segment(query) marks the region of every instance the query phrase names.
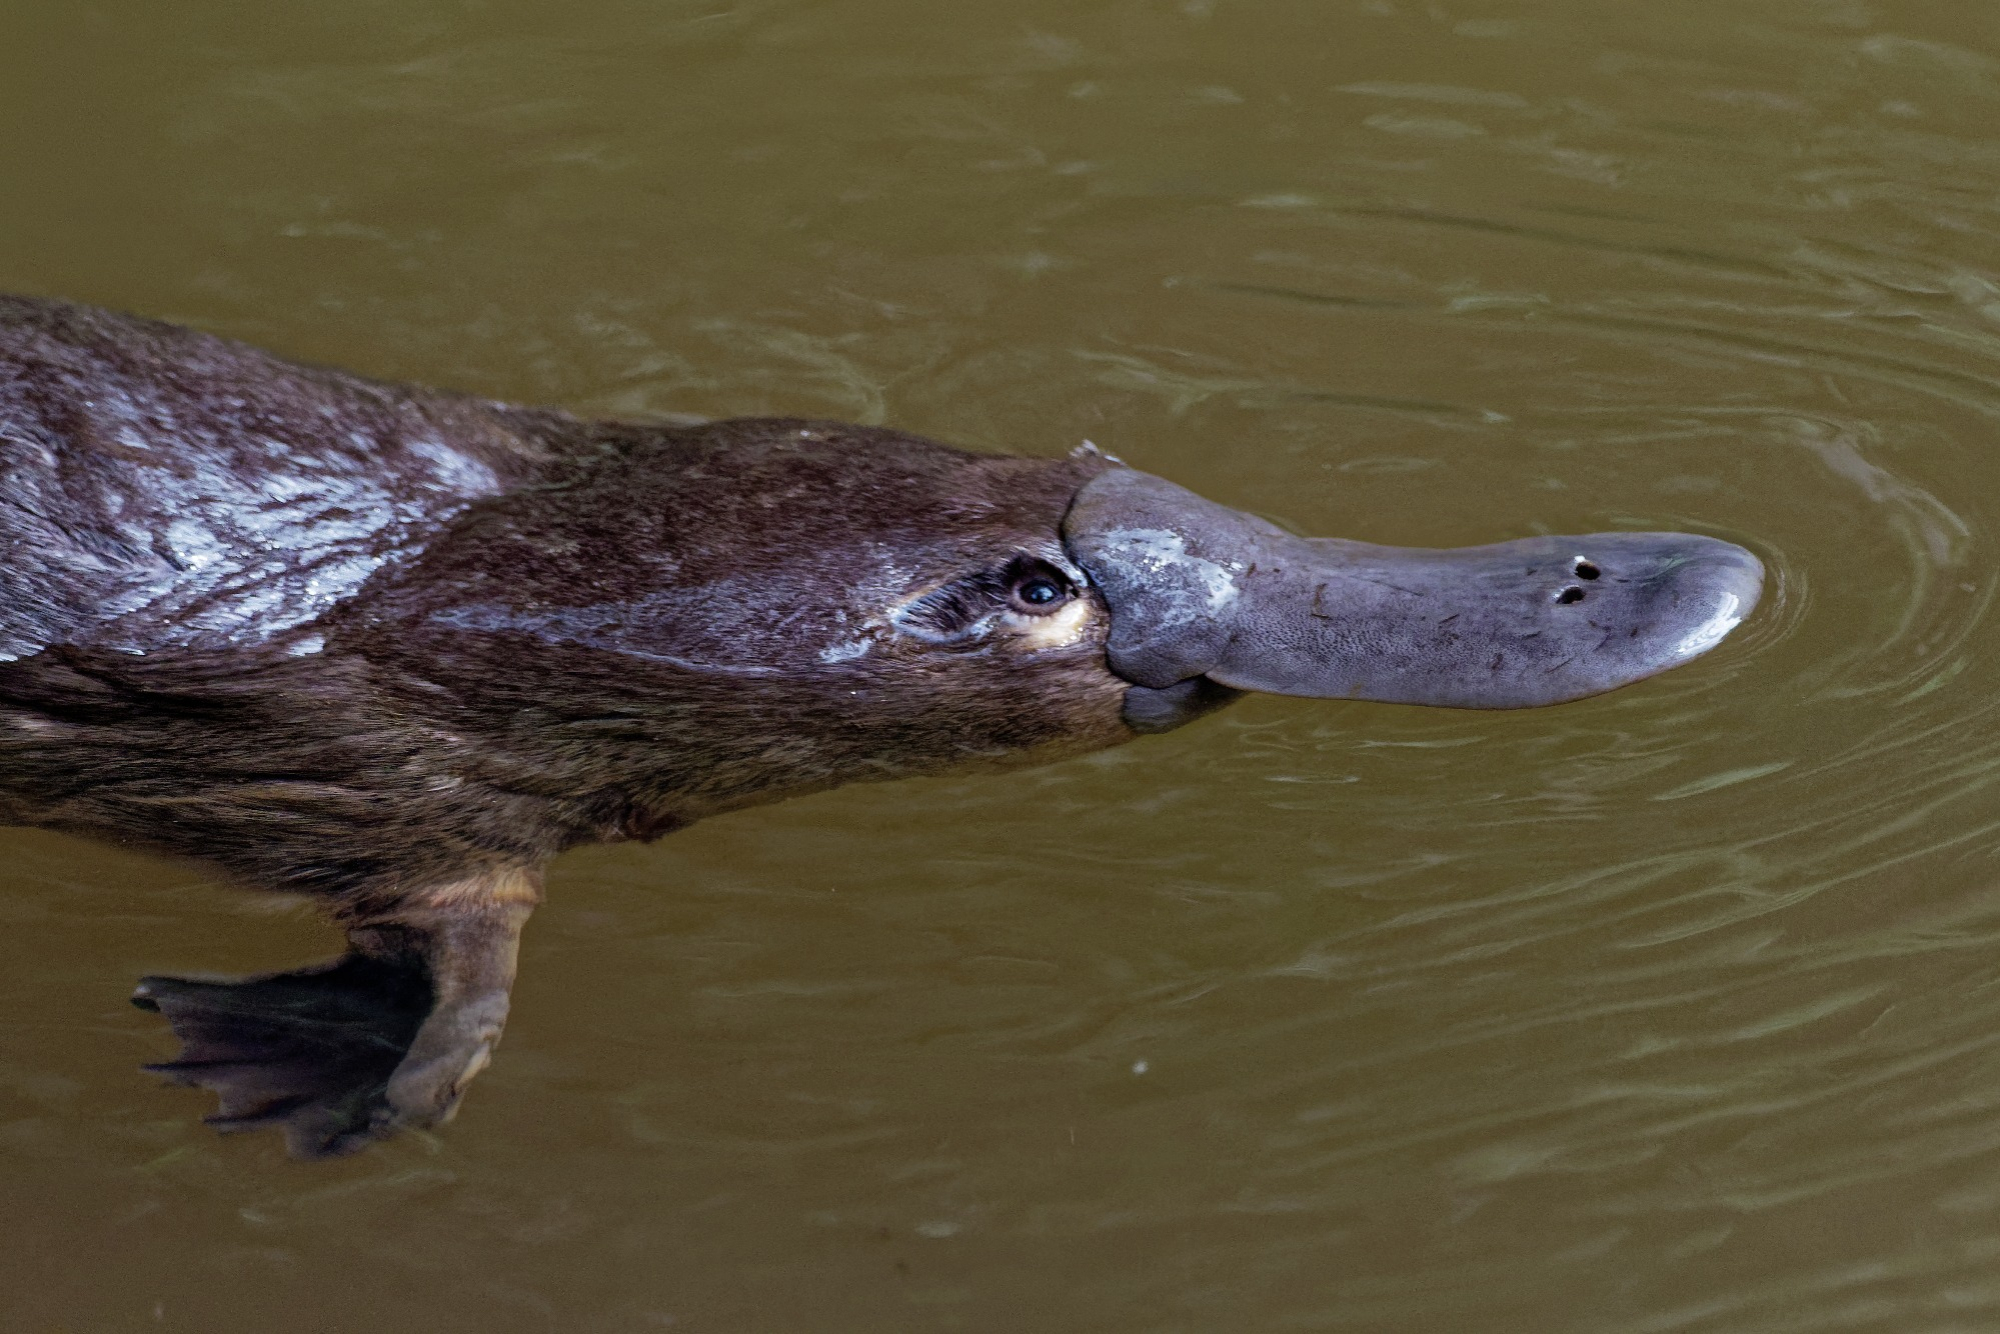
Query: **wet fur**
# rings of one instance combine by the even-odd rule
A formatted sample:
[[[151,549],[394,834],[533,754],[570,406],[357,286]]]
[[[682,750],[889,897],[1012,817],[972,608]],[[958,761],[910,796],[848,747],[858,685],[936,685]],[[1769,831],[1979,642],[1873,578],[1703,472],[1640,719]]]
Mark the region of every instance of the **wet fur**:
[[[170,326],[56,303],[0,301],[0,614],[16,660],[0,662],[0,820],[110,837],[212,862],[246,883],[326,895],[343,916],[378,917],[411,891],[487,866],[536,865],[577,842],[656,836],[711,813],[858,780],[1049,757],[1128,739],[1119,711],[1124,685],[1104,668],[1101,606],[1076,645],[1034,654],[930,645],[871,626],[853,581],[893,577],[927,588],[1053,547],[1070,497],[1103,463],[973,455],[890,431],[813,422],[745,419],[684,428],[594,422],[296,366],[250,348]],[[162,535],[188,509],[190,481],[220,473],[251,503],[288,478],[366,476],[391,519],[356,525],[331,483],[325,507],[284,530],[302,549],[265,552],[230,584],[189,590]],[[303,622],[281,605],[300,563],[337,566],[358,553],[377,564],[353,592]],[[781,582],[790,615],[697,593]],[[827,646],[849,631],[868,644],[862,656],[824,662]]]

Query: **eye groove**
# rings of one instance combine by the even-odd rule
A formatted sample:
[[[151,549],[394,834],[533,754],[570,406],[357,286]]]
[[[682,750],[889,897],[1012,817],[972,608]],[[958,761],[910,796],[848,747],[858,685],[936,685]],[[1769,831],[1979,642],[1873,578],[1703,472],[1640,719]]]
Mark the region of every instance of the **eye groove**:
[[[929,643],[947,646],[975,645],[989,637],[997,614],[1006,613],[1039,619],[1056,615],[1078,598],[1079,587],[1061,567],[1022,552],[1002,563],[960,576],[913,597],[891,610],[890,618],[900,632]]]

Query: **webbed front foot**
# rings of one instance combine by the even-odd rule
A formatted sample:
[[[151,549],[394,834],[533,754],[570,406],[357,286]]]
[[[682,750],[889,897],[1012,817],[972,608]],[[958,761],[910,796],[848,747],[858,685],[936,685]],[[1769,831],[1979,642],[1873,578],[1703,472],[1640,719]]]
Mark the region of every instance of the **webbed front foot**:
[[[419,961],[382,959],[351,953],[331,963],[294,971],[230,981],[153,977],[143,979],[131,998],[136,1005],[163,1015],[183,1045],[177,1060],[146,1066],[179,1084],[209,1089],[219,1095],[219,1109],[205,1120],[224,1132],[272,1125],[283,1130],[290,1152],[301,1158],[331,1157],[355,1151],[397,1128],[387,1090],[434,1005],[430,979]]]
[[[440,1124],[454,1115],[467,1083],[487,1064],[507,1017],[521,928],[539,896],[539,879],[529,872],[493,872],[407,896],[390,910],[357,915],[349,924],[350,953],[327,965],[231,981],[148,977],[135,990],[133,1003],[163,1015],[184,1046],[177,1060],[147,1067],[181,1084],[214,1090],[221,1106],[205,1120],[223,1131],[280,1126],[295,1157],[322,1158],[350,1153],[407,1128]]]

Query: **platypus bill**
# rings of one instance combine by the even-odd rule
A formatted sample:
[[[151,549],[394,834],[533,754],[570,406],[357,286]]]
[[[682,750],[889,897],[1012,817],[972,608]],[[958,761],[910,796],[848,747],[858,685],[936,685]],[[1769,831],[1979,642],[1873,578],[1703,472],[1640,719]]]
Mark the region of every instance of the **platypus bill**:
[[[893,431],[816,421],[747,419],[684,426],[595,421],[296,365],[243,345],[165,324],[45,300],[0,299],[0,821],[116,839],[206,861],[244,884],[316,895],[348,934],[348,955],[316,969],[231,982],[146,978],[134,1000],[165,1015],[184,1047],[165,1073],[220,1094],[220,1126],[282,1125],[294,1153],[327,1156],[448,1116],[501,1035],[520,936],[550,857],[581,842],[657,837],[707,815],[864,779],[1046,761],[1176,727],[1249,691],[1488,709],[1550,704],[1610,690],[1710,649],[1756,605],[1763,569],[1747,550],[1699,535],[1632,533],[1534,539],[1439,552],[1300,538],[1087,449],[1060,459],[973,454]]]

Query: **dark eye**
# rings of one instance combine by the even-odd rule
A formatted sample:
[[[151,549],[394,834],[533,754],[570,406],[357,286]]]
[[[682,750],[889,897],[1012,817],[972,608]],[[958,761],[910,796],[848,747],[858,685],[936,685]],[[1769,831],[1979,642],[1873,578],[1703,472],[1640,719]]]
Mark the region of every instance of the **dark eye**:
[[[1023,602],[1036,606],[1043,606],[1061,599],[1062,591],[1053,581],[1039,578],[1026,581],[1016,592]]]
[[[1060,574],[1037,563],[1036,567],[1018,573],[1011,581],[1009,587],[1010,600],[1017,610],[1032,612],[1048,612],[1068,600],[1072,594],[1069,584]]]

